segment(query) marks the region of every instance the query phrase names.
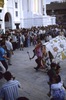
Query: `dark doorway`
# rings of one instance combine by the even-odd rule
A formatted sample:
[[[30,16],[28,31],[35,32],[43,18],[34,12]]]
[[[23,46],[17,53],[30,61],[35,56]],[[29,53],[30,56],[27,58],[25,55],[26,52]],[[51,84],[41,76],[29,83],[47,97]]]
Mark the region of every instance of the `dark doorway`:
[[[15,23],[16,29],[20,29],[19,28],[20,23]]]

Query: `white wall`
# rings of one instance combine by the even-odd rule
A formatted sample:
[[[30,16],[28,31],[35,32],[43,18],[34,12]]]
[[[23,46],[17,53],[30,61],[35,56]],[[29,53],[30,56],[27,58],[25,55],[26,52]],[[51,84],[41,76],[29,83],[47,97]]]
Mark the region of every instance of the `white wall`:
[[[7,0],[9,1],[5,0],[3,1],[5,1],[3,10],[1,14],[2,16],[3,22],[2,23],[2,27],[5,31],[4,26],[5,28],[4,23],[4,18],[6,13],[9,12],[11,16],[12,20],[12,29],[15,29],[16,28],[15,23],[20,23],[20,28],[24,27],[27,28],[34,26],[40,26],[44,25],[45,26],[53,24],[55,24],[55,18],[53,17],[47,16],[46,13],[46,9],[45,0],[43,0],[44,10],[44,14],[46,15],[43,15],[42,11],[42,7],[41,0],[37,0],[39,1],[39,13],[34,13],[33,10],[34,0],[29,0],[29,8],[30,8],[28,12],[27,9],[27,0],[16,0],[18,3],[18,9],[15,8],[15,0]],[[18,17],[15,16],[15,11],[18,11]]]

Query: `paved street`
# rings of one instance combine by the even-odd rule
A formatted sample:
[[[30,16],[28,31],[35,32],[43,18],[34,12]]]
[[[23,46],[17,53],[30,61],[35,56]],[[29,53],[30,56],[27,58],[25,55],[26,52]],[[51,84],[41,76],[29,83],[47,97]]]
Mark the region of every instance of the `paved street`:
[[[48,78],[47,74],[43,71],[38,71],[37,73],[34,69],[35,65],[36,67],[35,58],[31,60],[30,61],[27,53],[28,50],[30,54],[31,57],[33,53],[32,51],[34,47],[33,46],[26,48],[25,48],[24,47],[24,51],[22,51],[18,50],[14,51],[14,55],[12,57],[12,66],[9,66],[9,71],[11,71],[14,76],[15,76],[17,80],[19,80],[22,86],[22,87],[23,88],[19,89],[20,93],[20,96],[25,96],[29,98],[31,100],[49,100],[49,96],[48,98],[47,94],[49,90],[49,87],[47,83],[48,79]],[[65,79],[66,81],[66,74],[65,76],[66,72],[66,61],[64,61],[60,63],[61,67],[61,73],[60,73],[62,78],[66,84]],[[4,80],[0,80],[0,86],[2,85]]]

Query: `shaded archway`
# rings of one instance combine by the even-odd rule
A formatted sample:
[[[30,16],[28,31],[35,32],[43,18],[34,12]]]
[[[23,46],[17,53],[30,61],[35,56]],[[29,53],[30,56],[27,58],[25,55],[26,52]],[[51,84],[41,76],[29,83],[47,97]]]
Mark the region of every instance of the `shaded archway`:
[[[5,30],[12,29],[12,19],[10,13],[7,12],[5,15],[5,20],[4,18],[5,22]]]

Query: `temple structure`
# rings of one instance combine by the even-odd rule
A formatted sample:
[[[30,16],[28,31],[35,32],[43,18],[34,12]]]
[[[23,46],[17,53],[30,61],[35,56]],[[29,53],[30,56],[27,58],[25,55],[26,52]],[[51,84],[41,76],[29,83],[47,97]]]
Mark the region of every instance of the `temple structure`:
[[[0,0],[0,26],[3,30],[4,28],[4,31],[8,29],[25,28],[31,28],[33,26],[45,26],[55,24],[55,17],[51,17],[46,15],[46,4],[45,0]]]

